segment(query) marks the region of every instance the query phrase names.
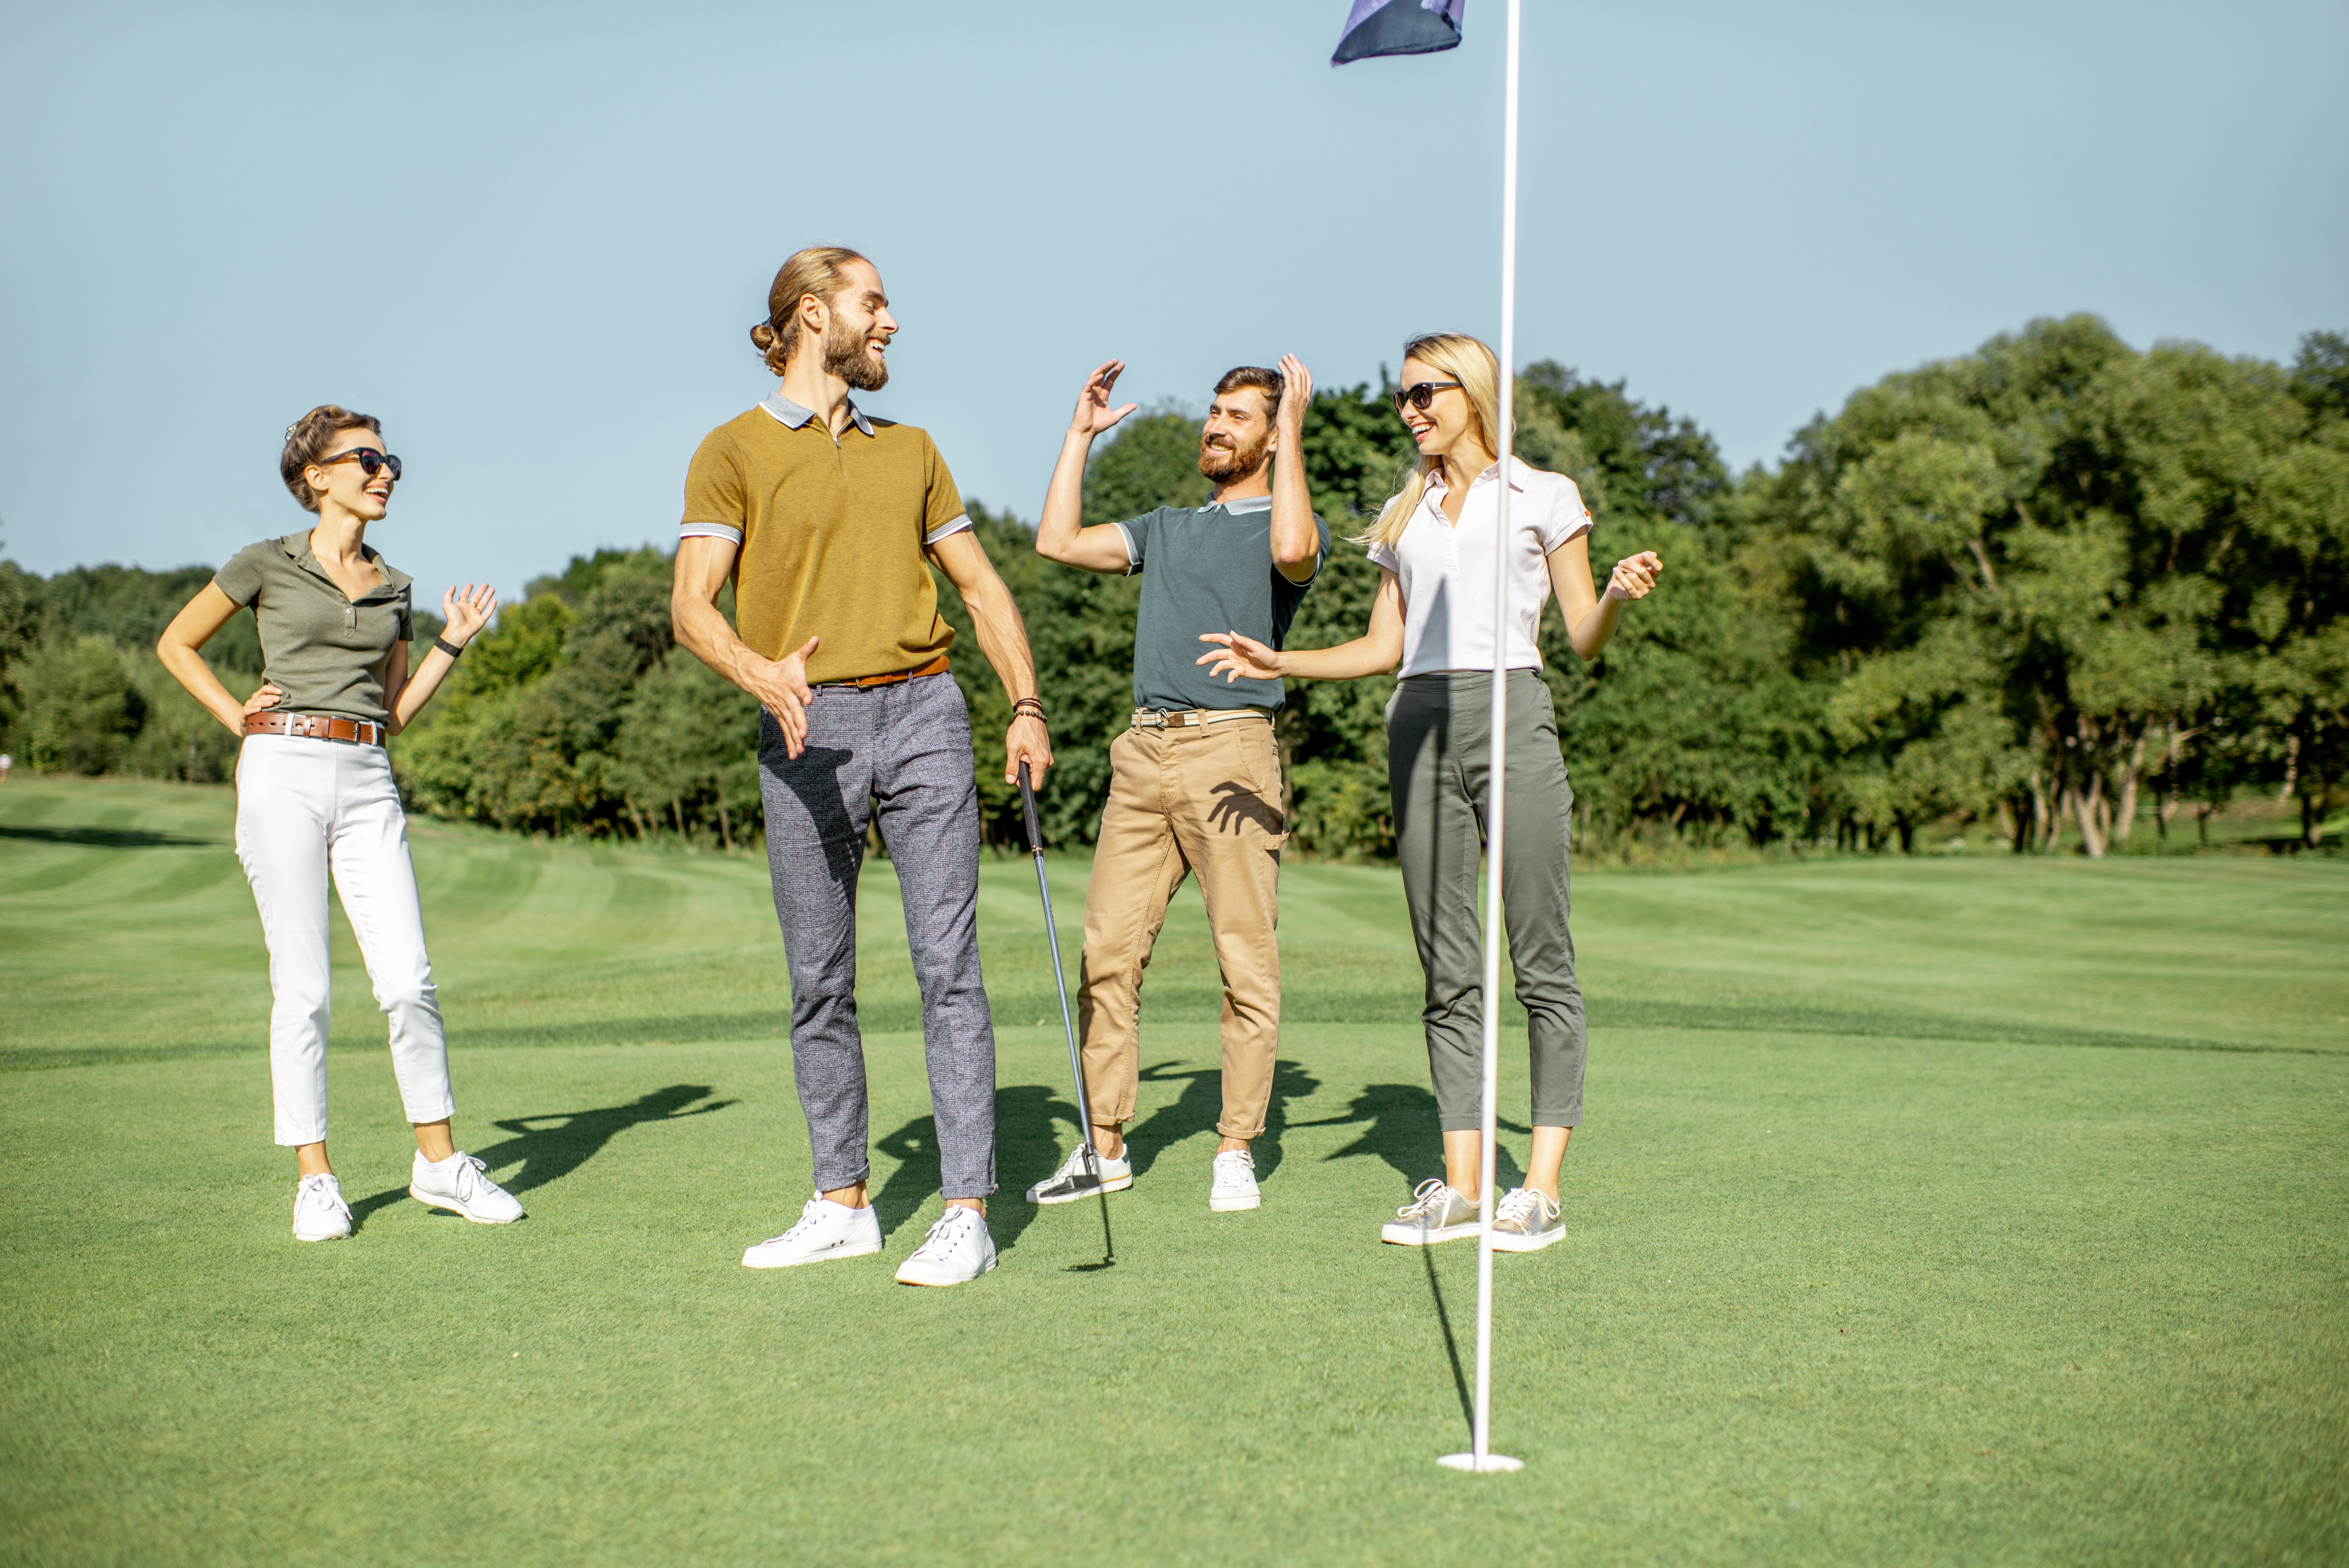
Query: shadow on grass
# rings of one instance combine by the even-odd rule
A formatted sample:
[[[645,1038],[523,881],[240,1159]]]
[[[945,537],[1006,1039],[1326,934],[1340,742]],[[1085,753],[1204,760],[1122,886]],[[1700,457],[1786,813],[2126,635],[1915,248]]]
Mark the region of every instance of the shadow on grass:
[[[189,837],[141,830],[114,829],[83,825],[61,827],[32,825],[0,825],[0,839],[119,849],[136,849],[160,847],[213,847],[223,842],[216,839]]]
[[[1845,1010],[1781,999],[1724,1004],[1595,1000],[1589,1005],[1592,1028],[1672,1028],[1711,1032],[1804,1033],[1857,1037],[2225,1053],[2327,1056],[2342,1054],[2337,1047],[2294,1046],[2075,1027],[2018,1020],[1979,1020],[1925,1014]],[[468,1027],[468,1041],[480,1047],[581,1046],[786,1038],[788,1010],[755,1009],[736,1013],[657,1016]],[[1284,1006],[1284,1017],[1298,1023],[1408,1024],[1417,1022],[1417,1006],[1390,1006],[1376,995],[1355,998],[1307,996]],[[883,1000],[860,1006],[860,1020],[867,1033],[919,1031],[919,1003]],[[100,1047],[66,1056],[25,1051],[0,1057],[0,1068],[63,1065],[84,1060],[119,1060],[141,1054]],[[1047,1002],[1057,1012],[1057,1001],[1045,993],[1045,1001],[999,995],[992,1009],[999,1024],[1019,1026]],[[1523,1027],[1525,1015],[1511,1000],[1504,1027]],[[1195,1021],[1212,1021],[1217,1015],[1205,992]],[[1153,1016],[1193,1018],[1192,1014],[1158,1006]],[[1168,1124],[1170,1143],[1186,1111]]]
[[[1171,1061],[1143,1068],[1138,1075],[1142,1082],[1183,1082],[1184,1088],[1176,1100],[1133,1125],[1126,1140],[1137,1178],[1150,1170],[1160,1151],[1197,1134],[1216,1132],[1222,1115],[1222,1075],[1219,1068],[1174,1072]],[[1292,1099],[1309,1098],[1319,1088],[1319,1081],[1295,1060],[1278,1059],[1263,1131],[1250,1145],[1260,1181],[1276,1172],[1281,1161],[1281,1137],[1288,1126],[1284,1107]]]
[[[1028,1085],[999,1088],[995,1100],[999,1192],[988,1201],[988,1224],[999,1252],[1009,1252],[1039,1213],[1036,1206],[1024,1202],[1025,1187],[1050,1173],[1061,1159],[1063,1124],[1072,1144],[1079,1119],[1074,1103],[1045,1087]],[[874,1149],[898,1163],[871,1199],[885,1238],[896,1232],[941,1190],[942,1181],[934,1116],[913,1118],[875,1142]]]
[[[1372,1154],[1382,1159],[1413,1189],[1429,1175],[1442,1173],[1444,1156],[1438,1110],[1432,1090],[1416,1084],[1384,1083],[1369,1085],[1352,1099],[1345,1114],[1296,1124],[1299,1128],[1367,1124],[1356,1140],[1325,1157],[1325,1161]],[[1521,1182],[1524,1170],[1505,1144],[1495,1151],[1495,1190],[1504,1191]],[[1499,1117],[1495,1123],[1501,1131],[1529,1135],[1529,1126]]]
[[[1423,1246],[1418,1249],[1421,1253],[1430,1293],[1435,1310],[1464,1419],[1473,1446],[1475,1423],[1474,1401],[1462,1364],[1456,1338],[1451,1324],[1440,1280],[1433,1267],[1433,1247]]]
[[[564,1179],[598,1153],[619,1133],[638,1125],[682,1119],[724,1109],[739,1102],[720,1099],[696,1106],[713,1092],[707,1085],[678,1084],[650,1091],[628,1104],[567,1112],[543,1113],[499,1120],[493,1125],[516,1136],[499,1143],[470,1151],[493,1173],[518,1162],[523,1169],[499,1184],[518,1195]],[[407,1186],[398,1185],[349,1205],[355,1223],[409,1195]]]

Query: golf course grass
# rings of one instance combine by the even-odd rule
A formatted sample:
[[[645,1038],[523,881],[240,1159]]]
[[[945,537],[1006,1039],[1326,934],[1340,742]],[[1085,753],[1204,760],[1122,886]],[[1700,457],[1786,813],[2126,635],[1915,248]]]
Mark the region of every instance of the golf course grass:
[[[2313,858],[1825,860],[1695,874],[1579,875],[1574,922],[1592,1027],[1587,1118],[1568,1158],[1564,1244],[1496,1261],[1494,1442],[1523,1472],[1464,1477],[1433,1462],[1463,1446],[1475,1326],[1475,1247],[1381,1248],[1374,1227],[1439,1163],[1403,902],[1391,869],[1292,864],[1283,875],[1284,1058],[1257,1212],[1210,1215],[1205,1202],[1217,1100],[1215,968],[1195,893],[1180,898],[1148,983],[1136,1186],[1112,1200],[1109,1267],[1099,1204],[1033,1211],[1019,1200],[1072,1134],[1066,1057],[1030,861],[986,866],[980,925],[999,1039],[999,1270],[963,1289],[912,1291],[889,1276],[939,1208],[916,1006],[888,865],[868,868],[860,938],[883,1257],[764,1274],[740,1268],[740,1251],[795,1218],[809,1169],[785,1038],[787,985],[761,860],[533,841],[419,822],[412,831],[451,1046],[460,1136],[531,1209],[518,1226],[471,1226],[406,1199],[408,1137],[364,975],[338,914],[333,1150],[359,1233],[315,1247],[291,1241],[292,1158],[270,1143],[264,957],[222,789],[19,777],[0,789],[0,1563],[2341,1563],[2349,1539],[2349,862]],[[1505,1179],[1526,1152],[1523,1033],[1504,1046]],[[1050,863],[1072,970],[1086,865]]]

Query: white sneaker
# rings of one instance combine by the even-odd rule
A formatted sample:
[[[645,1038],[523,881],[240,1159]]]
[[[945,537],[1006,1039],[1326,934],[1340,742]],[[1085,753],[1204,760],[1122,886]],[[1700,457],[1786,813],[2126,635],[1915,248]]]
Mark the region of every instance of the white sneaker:
[[[997,1252],[984,1217],[972,1209],[950,1203],[940,1220],[930,1228],[922,1244],[899,1267],[895,1276],[899,1284],[944,1287],[968,1282],[997,1267]]]
[[[426,1204],[455,1212],[474,1222],[502,1224],[521,1219],[525,1212],[519,1202],[486,1176],[484,1163],[462,1150],[440,1162],[428,1161],[419,1150],[412,1161],[410,1196]]]
[[[1028,1190],[1027,1201],[1039,1205],[1071,1202],[1100,1193],[1121,1191],[1132,1187],[1133,1178],[1130,1156],[1113,1157],[1089,1150],[1081,1143],[1049,1178]]]
[[[773,1269],[816,1262],[868,1255],[882,1251],[883,1240],[874,1207],[855,1208],[814,1196],[803,1207],[799,1222],[784,1233],[747,1249],[741,1260],[745,1268]]]
[[[304,1176],[298,1183],[291,1233],[299,1241],[309,1242],[347,1238],[353,1232],[353,1218],[341,1194],[337,1178],[329,1173]]]
[[[1216,1212],[1254,1209],[1261,1204],[1260,1190],[1255,1176],[1252,1153],[1245,1150],[1221,1151],[1214,1157],[1209,1208]]]

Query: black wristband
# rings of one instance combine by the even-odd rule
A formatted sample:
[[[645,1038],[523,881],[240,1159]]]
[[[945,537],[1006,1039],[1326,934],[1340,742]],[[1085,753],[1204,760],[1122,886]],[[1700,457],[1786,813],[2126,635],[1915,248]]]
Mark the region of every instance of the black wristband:
[[[447,655],[452,661],[460,657],[463,650],[463,645],[450,645],[443,636],[435,634],[433,646]]]

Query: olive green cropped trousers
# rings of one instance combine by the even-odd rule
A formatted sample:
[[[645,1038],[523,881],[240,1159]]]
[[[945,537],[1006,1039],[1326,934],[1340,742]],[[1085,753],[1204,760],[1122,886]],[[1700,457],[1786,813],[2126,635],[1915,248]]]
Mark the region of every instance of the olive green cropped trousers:
[[[1477,896],[1479,864],[1485,840],[1491,676],[1485,674],[1433,673],[1402,678],[1387,709],[1390,784],[1401,869],[1425,986],[1423,1019],[1442,1130],[1474,1130],[1481,1128],[1482,913]],[[1579,1126],[1586,1048],[1585,1019],[1568,925],[1571,790],[1563,761],[1552,699],[1537,671],[1508,671],[1502,894],[1516,994],[1529,1017],[1533,1125]]]

